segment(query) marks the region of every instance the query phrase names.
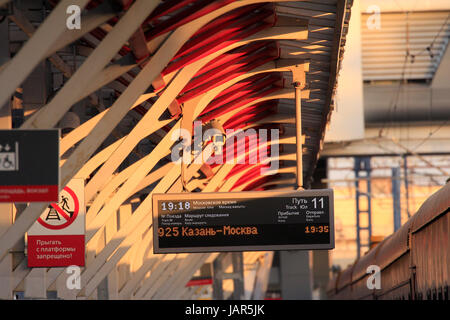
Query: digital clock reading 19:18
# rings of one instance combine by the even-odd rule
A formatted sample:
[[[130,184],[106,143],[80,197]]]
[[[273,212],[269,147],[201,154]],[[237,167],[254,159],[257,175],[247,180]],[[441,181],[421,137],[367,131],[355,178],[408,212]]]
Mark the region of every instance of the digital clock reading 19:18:
[[[189,210],[191,207],[191,203],[188,201],[181,201],[179,202],[161,202],[161,210],[164,211],[187,210]]]

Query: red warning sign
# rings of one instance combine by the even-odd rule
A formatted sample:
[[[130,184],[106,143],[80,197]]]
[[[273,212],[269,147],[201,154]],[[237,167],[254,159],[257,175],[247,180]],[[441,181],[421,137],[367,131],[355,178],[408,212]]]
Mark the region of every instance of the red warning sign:
[[[28,267],[62,267],[74,265],[80,266],[84,266],[85,262],[85,216],[84,193],[84,180],[80,179],[74,179],[60,192],[58,202],[51,203],[36,221],[28,232]]]
[[[60,230],[65,228],[72,224],[76,220],[79,210],[79,201],[74,191],[70,188],[66,186],[61,193],[61,199],[60,203],[52,203],[47,210],[47,215],[44,211],[44,220],[41,214],[37,221],[46,228],[53,230]]]
[[[85,244],[85,239],[84,235],[41,235],[37,236],[28,236],[28,267],[64,267],[73,265],[84,266],[85,262],[85,252],[84,248]]]

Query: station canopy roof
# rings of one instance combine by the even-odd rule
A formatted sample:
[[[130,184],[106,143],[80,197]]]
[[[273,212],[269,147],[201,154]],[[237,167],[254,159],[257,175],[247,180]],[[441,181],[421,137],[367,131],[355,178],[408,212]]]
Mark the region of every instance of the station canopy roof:
[[[122,241],[107,243],[104,249],[111,254],[123,254],[117,248],[133,242],[140,235],[146,239],[146,223],[151,201],[146,201],[150,192],[213,191],[232,191],[294,188],[296,167],[295,102],[292,70],[298,65],[306,74],[302,97],[303,171],[305,188],[309,187],[322,146],[326,127],[333,109],[338,75],[343,56],[352,0],[272,1],[246,0],[154,0],[76,1],[83,9],[78,30],[75,18],[66,25],[67,7],[75,1],[54,1],[34,2],[38,10],[45,3],[45,10],[25,11],[14,6],[10,20],[10,48],[15,56],[0,68],[0,106],[4,103],[43,60],[48,59],[54,82],[60,84],[41,106],[30,104],[26,107],[24,128],[50,128],[58,125],[68,112],[76,113],[80,119],[79,125],[65,131],[61,143],[61,184],[66,183],[74,177],[86,178],[86,197],[89,207],[87,215],[87,247],[96,241],[111,215],[125,203],[136,200],[140,203],[125,227],[119,229]],[[256,141],[262,142],[259,129],[279,129],[279,155],[269,153],[269,160],[279,161],[279,169],[269,175],[262,174],[261,168],[270,167],[270,161],[227,165],[212,163],[192,163],[186,167],[180,180],[180,167],[170,160],[174,149],[173,132],[180,127],[194,133],[193,121],[201,121],[204,129],[218,123],[225,130],[255,130]],[[209,255],[191,261],[192,272],[185,273],[186,281]],[[88,278],[85,294],[89,296],[100,276]],[[248,158],[273,143],[269,134],[269,143],[247,151]],[[91,264],[85,273],[93,275],[97,272],[100,264]],[[40,214],[35,209],[28,208],[30,219]],[[0,0],[0,6],[10,1]],[[80,114],[80,103],[85,107]]]

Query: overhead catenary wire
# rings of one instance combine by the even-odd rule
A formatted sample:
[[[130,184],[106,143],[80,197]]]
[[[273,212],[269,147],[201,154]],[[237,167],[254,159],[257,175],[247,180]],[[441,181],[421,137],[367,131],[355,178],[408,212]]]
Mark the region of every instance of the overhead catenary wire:
[[[449,176],[447,172],[441,168],[436,166],[421,155],[417,153],[400,143],[397,139],[393,137],[387,138],[388,139],[400,148],[404,150],[405,151],[403,154],[398,152],[393,151],[388,148],[387,148],[380,143],[379,138],[380,137],[370,138],[364,140],[369,141],[376,143],[380,148],[381,148],[392,153],[394,153],[400,156],[401,156],[406,153],[408,153],[419,158],[422,161],[431,167],[436,169],[440,172],[445,176]]]
[[[382,127],[379,131],[379,137],[382,137],[387,125],[389,119],[392,124],[394,121],[394,117],[402,87],[405,81],[406,66],[408,61],[408,57],[410,56],[409,41],[409,14],[410,13],[406,12],[406,51],[402,67],[401,78],[398,84],[393,100],[392,100],[388,110],[388,120],[384,121]],[[391,114],[393,110],[394,115]]]
[[[404,60],[402,68],[402,74],[401,79],[398,84],[393,100],[392,100],[388,110],[388,120],[384,121],[382,126],[379,131],[379,137],[382,137],[385,130],[387,126],[388,121],[392,123],[394,122],[393,116],[392,113],[394,110],[394,115],[397,108],[397,106],[401,90],[403,86],[403,84],[405,80],[405,74],[406,66],[408,59],[408,54],[406,54]]]
[[[383,134],[388,134],[386,129],[388,122],[394,123],[395,113],[398,106],[398,102],[400,95],[401,91],[406,80],[405,76],[406,74],[406,68],[409,58],[411,59],[410,62],[412,65],[415,61],[415,57],[422,55],[424,52],[428,51],[430,55],[430,58],[434,58],[431,50],[437,40],[440,36],[448,22],[450,18],[450,14],[449,12],[444,22],[441,26],[437,34],[433,38],[432,42],[428,46],[416,53],[411,53],[410,48],[409,12],[405,12],[406,16],[406,30],[405,34],[406,40],[406,51],[404,61],[402,67],[401,79],[399,82],[393,98],[390,105],[388,109],[388,120],[384,121],[382,126],[379,132],[379,137],[383,137]],[[431,137],[432,133],[430,131],[430,134],[426,139]],[[445,125],[448,121],[443,124]]]
[[[422,140],[419,144],[412,149],[414,151],[415,151],[427,141],[436,133],[450,122],[450,119],[448,119],[444,121],[439,127],[432,131],[430,131],[429,135]]]
[[[430,55],[430,58],[434,58],[434,56],[431,51],[436,41],[440,36],[444,28],[447,24],[450,18],[450,14],[449,12],[444,22],[441,26],[438,32],[434,37],[432,41],[429,46],[426,47],[417,53],[411,56],[413,57],[420,56],[424,54],[424,53],[428,51],[428,53],[426,54]]]

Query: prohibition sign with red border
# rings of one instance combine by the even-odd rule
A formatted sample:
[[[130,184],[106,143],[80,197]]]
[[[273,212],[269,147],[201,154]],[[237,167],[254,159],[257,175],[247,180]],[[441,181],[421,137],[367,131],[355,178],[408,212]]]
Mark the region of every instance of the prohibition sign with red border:
[[[72,197],[74,205],[74,211],[71,217],[56,203],[51,203],[51,205],[57,212],[60,215],[65,219],[66,219],[66,222],[60,225],[52,225],[47,223],[40,217],[36,220],[44,227],[53,230],[58,230],[63,229],[67,227],[73,223],[76,219],[79,211],[79,201],[74,191],[68,187],[66,186],[63,190],[65,191]]]

